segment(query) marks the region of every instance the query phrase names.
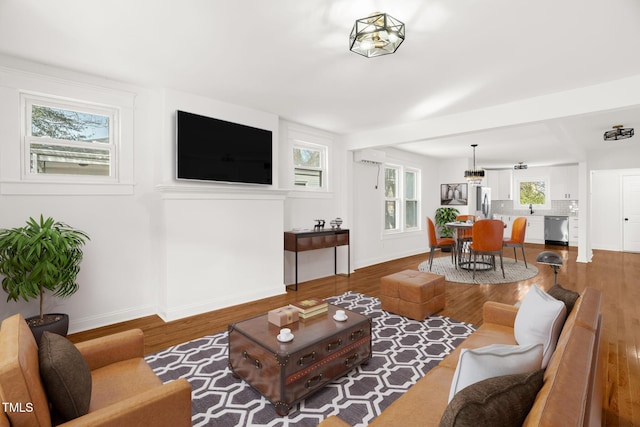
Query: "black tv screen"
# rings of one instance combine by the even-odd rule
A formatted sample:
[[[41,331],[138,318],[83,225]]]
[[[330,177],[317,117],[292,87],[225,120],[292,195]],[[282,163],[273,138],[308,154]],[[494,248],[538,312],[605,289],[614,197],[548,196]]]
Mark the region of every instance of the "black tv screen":
[[[272,135],[271,131],[186,112],[177,110],[177,179],[272,185]]]

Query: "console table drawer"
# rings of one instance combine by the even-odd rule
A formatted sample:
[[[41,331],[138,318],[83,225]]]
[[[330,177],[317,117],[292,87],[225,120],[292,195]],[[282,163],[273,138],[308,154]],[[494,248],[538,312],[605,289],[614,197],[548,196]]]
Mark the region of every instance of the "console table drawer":
[[[350,238],[348,229],[332,229],[330,230],[318,230],[312,231],[308,230],[300,231],[290,231],[284,233],[284,251],[295,252],[295,286],[294,290],[297,290],[298,278],[298,253],[301,252],[327,248],[334,248],[334,274],[337,274],[337,246],[347,246],[347,275],[350,275]]]
[[[299,252],[318,249],[335,247],[335,246],[348,244],[348,240],[347,236],[339,238],[335,235],[327,235],[325,236],[301,237],[297,238],[297,251]]]
[[[313,239],[312,237],[302,237],[297,239],[297,250],[298,252],[315,249],[314,248],[314,244]]]
[[[336,235],[336,239],[337,239],[336,245],[340,246],[343,245],[349,245],[349,234],[347,233],[341,233]]]

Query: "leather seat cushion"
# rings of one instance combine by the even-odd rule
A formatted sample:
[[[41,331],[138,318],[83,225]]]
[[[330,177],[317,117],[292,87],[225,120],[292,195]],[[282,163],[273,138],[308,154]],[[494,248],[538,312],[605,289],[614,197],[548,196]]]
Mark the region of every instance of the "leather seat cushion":
[[[92,371],[92,377],[93,385],[91,397],[90,412],[103,408],[139,394],[154,387],[162,386],[162,381],[156,376],[150,366],[141,358],[134,358],[109,365]]]

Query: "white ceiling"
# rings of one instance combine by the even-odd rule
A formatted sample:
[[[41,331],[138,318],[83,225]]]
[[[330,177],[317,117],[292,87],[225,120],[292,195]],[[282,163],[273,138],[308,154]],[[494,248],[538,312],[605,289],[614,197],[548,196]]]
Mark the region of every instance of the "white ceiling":
[[[0,0],[0,53],[140,85],[176,89],[277,114],[282,118],[344,135],[459,114],[640,75],[640,3],[636,0],[405,0],[401,1],[345,0],[110,0]],[[507,167],[521,161],[533,164],[568,163],[583,159],[585,150],[603,148],[602,133],[616,123],[640,128],[640,106],[626,106],[592,114],[550,119],[494,129],[449,136],[393,142],[399,148],[443,158],[471,157],[471,143],[478,143],[478,164],[488,167]],[[354,21],[376,11],[383,11],[406,23],[406,40],[395,54],[369,59],[348,51],[348,37]],[[625,143],[640,143],[637,136]]]

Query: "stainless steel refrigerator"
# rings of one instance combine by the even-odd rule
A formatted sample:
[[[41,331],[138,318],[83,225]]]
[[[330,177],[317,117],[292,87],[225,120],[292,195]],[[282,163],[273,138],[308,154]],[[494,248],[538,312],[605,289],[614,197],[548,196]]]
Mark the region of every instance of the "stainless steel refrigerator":
[[[484,219],[491,219],[492,212],[491,207],[491,187],[476,187],[476,217]]]

